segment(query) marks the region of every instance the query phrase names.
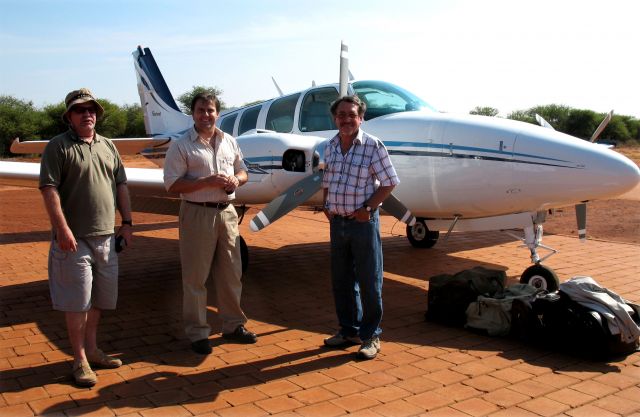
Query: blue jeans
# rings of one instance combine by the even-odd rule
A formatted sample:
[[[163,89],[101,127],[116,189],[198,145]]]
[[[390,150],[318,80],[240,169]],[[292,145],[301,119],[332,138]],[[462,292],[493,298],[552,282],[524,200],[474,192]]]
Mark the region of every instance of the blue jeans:
[[[355,220],[342,217],[334,216],[330,223],[332,284],[337,316],[341,328],[340,333],[345,336],[358,336],[364,341],[380,335],[382,331],[379,326],[382,318],[383,310],[382,302],[383,260],[381,241],[379,230],[379,212],[375,211],[368,222],[362,223]]]

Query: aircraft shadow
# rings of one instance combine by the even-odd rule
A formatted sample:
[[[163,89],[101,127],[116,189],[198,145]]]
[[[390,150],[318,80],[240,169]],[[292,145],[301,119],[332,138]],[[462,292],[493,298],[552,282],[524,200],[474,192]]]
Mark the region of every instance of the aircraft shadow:
[[[247,349],[245,345],[226,344],[217,333],[211,337],[214,354],[204,357],[190,352],[188,342],[181,333],[181,286],[177,239],[138,236],[135,244],[121,258],[119,301],[117,311],[105,312],[100,329],[100,344],[104,351],[117,354],[132,369],[130,377],[98,386],[92,399],[63,401],[43,410],[49,412],[80,406],[87,413],[105,403],[118,407],[136,407],[142,402],[150,406],[211,402],[223,390],[253,386],[270,380],[289,377],[355,360],[354,350],[330,350],[321,347],[323,336],[335,332],[336,323],[330,284],[329,242],[289,245],[275,250],[256,246],[250,248],[250,266],[244,278],[243,306],[250,321],[247,327],[259,334],[260,342],[249,351],[256,356],[237,364],[219,359]],[[385,265],[383,340],[387,344],[399,343],[416,345],[415,349],[428,348],[459,349],[550,366],[557,370],[586,369],[602,372],[615,372],[617,367],[533,347],[508,338],[493,338],[424,321],[427,299],[427,278],[440,273],[451,273],[476,266],[499,269],[503,266],[455,256],[462,246],[468,249],[466,234],[453,234],[447,244],[430,250],[414,249],[401,237],[384,237]],[[4,307],[0,325],[15,328],[32,322],[47,341],[69,356],[70,352],[62,313],[51,311],[47,281],[41,281],[0,287],[0,298]],[[68,362],[58,361],[47,363],[38,363],[3,371],[3,392],[16,392],[32,387],[53,384],[70,384]],[[209,285],[209,321],[215,334],[221,323],[215,311],[216,300],[214,285]],[[206,393],[188,391],[193,381],[208,381]],[[175,396],[162,394],[166,386],[182,392]],[[499,233],[484,239],[492,244],[503,239]],[[171,371],[158,371],[165,364]],[[108,375],[109,371],[99,371],[99,375]],[[185,368],[184,372],[175,371],[176,367]],[[266,357],[262,356],[262,348],[267,350]]]

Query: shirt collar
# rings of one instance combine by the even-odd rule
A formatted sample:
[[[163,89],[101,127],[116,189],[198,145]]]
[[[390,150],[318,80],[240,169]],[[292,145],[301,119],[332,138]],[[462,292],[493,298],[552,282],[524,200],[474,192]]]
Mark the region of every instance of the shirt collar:
[[[67,131],[69,132],[69,136],[73,141],[78,142],[85,143],[79,136],[76,131],[71,128]],[[96,143],[101,141],[100,140],[100,136],[94,131],[94,133],[92,142]]]
[[[194,125],[190,130],[189,139],[193,142],[197,141],[199,139],[203,142],[205,141],[200,137]],[[220,138],[220,139],[224,138],[224,132],[220,130],[216,125],[214,128],[214,138]]]
[[[364,134],[363,130],[360,127],[354,139],[354,143],[363,144],[364,142],[363,136]],[[339,144],[340,139],[339,134],[336,134],[329,142],[335,146]]]

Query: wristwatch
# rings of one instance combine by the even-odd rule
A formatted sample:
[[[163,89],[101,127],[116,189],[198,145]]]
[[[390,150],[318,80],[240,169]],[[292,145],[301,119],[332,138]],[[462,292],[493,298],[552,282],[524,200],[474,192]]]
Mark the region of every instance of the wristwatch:
[[[132,221],[133,220],[122,220],[121,224],[124,225],[128,225],[132,227],[133,226]]]

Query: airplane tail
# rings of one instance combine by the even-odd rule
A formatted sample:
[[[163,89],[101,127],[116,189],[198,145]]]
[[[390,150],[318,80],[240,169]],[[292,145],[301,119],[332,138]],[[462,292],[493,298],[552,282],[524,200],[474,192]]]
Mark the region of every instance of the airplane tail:
[[[193,121],[191,117],[181,112],[172,95],[149,48],[138,47],[133,53],[135,70],[136,70],[138,90],[144,117],[146,133],[153,137],[177,137],[192,126]]]

